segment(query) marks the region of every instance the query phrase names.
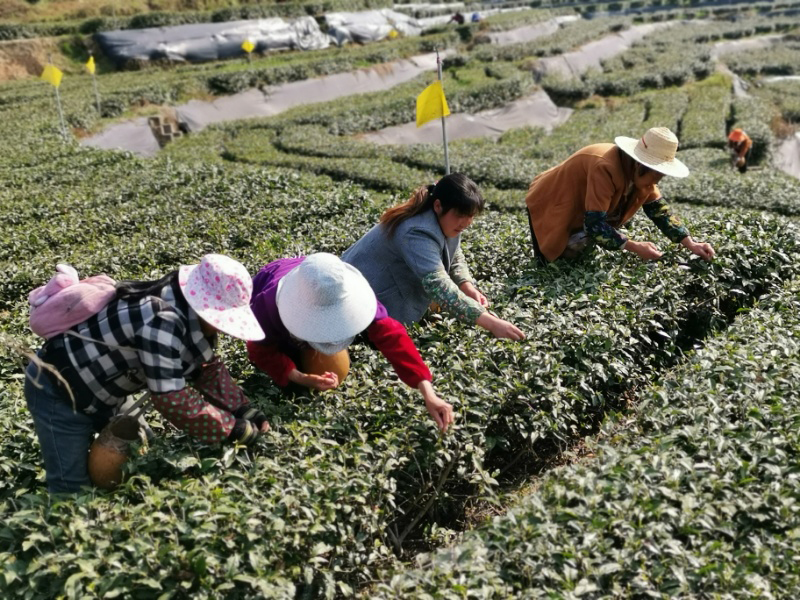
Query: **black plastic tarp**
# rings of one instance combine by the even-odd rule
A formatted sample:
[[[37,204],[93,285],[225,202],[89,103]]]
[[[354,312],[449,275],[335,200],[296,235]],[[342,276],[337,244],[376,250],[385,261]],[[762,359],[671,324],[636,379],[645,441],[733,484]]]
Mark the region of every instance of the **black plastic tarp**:
[[[312,17],[302,17],[288,21],[275,18],[217,23],[195,24],[167,27],[101,32],[96,34],[96,38],[106,55],[119,64],[132,60],[149,61],[163,59],[184,62],[202,62],[245,55],[242,45],[248,39],[255,47],[255,51],[294,49],[313,49],[329,47],[330,37],[320,31],[318,24]]]

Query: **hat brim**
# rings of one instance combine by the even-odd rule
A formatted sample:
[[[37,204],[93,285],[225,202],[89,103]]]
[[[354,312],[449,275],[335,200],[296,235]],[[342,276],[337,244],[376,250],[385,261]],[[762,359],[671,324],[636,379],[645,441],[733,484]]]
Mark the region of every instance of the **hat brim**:
[[[178,279],[180,288],[189,306],[197,313],[200,318],[221,332],[246,341],[259,341],[264,339],[265,335],[249,305],[232,308],[224,310],[208,309],[201,306],[199,300],[183,292],[191,273],[198,265],[186,265],[180,267]]]
[[[644,149],[639,146],[639,140],[623,136],[619,136],[615,138],[615,144],[619,147],[627,154],[639,162],[663,174],[679,178],[686,178],[689,174],[689,169],[685,164],[676,158],[669,161],[665,161],[649,153]]]
[[[286,274],[278,283],[276,294],[276,303],[281,320],[290,333],[299,339],[307,342],[334,343],[353,337],[365,329],[375,318],[377,307],[377,300],[373,290],[357,269],[345,263],[345,268],[354,271],[354,277],[348,282],[346,299],[338,305],[326,308],[310,307],[298,286],[286,285],[298,267]]]

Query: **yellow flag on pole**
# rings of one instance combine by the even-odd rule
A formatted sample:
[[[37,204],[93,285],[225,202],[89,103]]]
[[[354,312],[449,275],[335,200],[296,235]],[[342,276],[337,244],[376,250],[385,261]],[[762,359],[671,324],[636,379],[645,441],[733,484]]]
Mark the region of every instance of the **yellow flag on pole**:
[[[450,113],[443,90],[441,82],[437,80],[426,88],[417,98],[416,105],[416,123],[418,127],[434,119],[450,115]]]
[[[40,77],[43,80],[58,88],[61,82],[63,75],[62,71],[53,65],[48,64],[45,67]]]
[[[90,55],[89,59],[88,60],[85,64],[86,68],[90,74],[95,74],[96,68],[95,60],[94,59],[93,55]]]
[[[255,45],[248,39],[247,39],[242,43],[241,47],[243,50],[249,54],[255,49]]]

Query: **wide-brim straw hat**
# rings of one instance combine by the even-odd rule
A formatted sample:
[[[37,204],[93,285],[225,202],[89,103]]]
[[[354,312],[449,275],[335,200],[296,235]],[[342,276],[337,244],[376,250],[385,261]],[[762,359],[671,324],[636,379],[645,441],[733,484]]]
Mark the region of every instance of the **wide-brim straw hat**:
[[[216,254],[208,254],[203,256],[199,264],[182,266],[179,270],[179,285],[189,305],[202,319],[220,331],[237,338],[249,341],[256,341],[264,339],[265,335],[250,307],[252,288],[252,280],[245,267],[237,261],[224,255]]]
[[[377,307],[377,299],[370,285],[358,269],[342,261],[334,255],[326,253],[318,253],[309,256],[280,280],[275,297],[280,317],[284,325],[293,336],[303,341],[327,344],[343,342],[363,331],[375,318]]]
[[[675,157],[678,146],[678,139],[668,128],[660,127],[648,129],[641,138],[637,139],[621,136],[615,138],[616,145],[638,162],[666,175],[681,178],[689,176],[689,170],[687,166]]]

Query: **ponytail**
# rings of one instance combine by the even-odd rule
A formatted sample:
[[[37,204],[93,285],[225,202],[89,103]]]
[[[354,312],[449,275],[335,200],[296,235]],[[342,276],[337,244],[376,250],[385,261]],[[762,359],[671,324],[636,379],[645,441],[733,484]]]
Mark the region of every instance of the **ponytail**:
[[[455,173],[445,176],[434,185],[422,186],[416,189],[407,201],[386,210],[380,218],[380,223],[386,228],[388,236],[391,237],[399,224],[405,220],[432,208],[435,200],[439,199],[443,209],[443,214],[454,208],[460,215],[469,216],[474,216],[481,213],[485,206],[485,202],[476,184],[463,174]]]
[[[396,229],[404,220],[421,213],[428,209],[432,208],[434,199],[433,194],[435,187],[434,185],[420,186],[414,191],[409,199],[405,202],[387,209],[380,218],[380,223],[386,228],[389,238],[393,235]]]

